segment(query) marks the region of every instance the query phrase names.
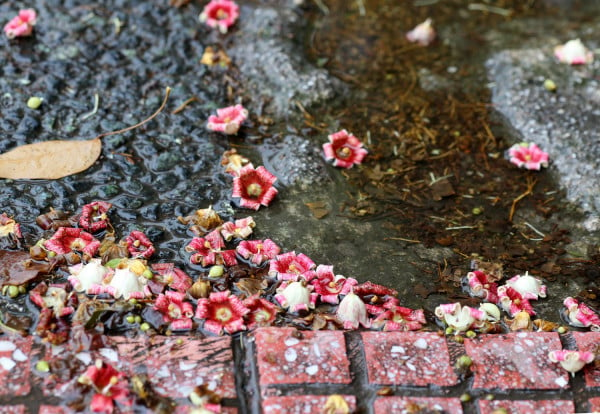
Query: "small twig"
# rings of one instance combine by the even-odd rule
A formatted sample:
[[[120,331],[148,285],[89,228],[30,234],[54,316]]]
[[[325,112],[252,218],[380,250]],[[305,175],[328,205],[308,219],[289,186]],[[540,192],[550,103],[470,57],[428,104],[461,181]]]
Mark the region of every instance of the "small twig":
[[[481,11],[493,13],[501,15],[505,17],[510,17],[513,13],[513,11],[509,9],[505,9],[484,4],[478,3],[473,3],[468,5],[468,9],[474,11]]]
[[[107,132],[99,135],[94,139],[99,139],[107,136],[114,135],[126,132],[139,127],[150,121],[156,117],[163,110],[166,105],[169,96],[171,91],[171,87],[167,87],[165,91],[165,96],[163,102],[159,108],[156,112],[146,119],[132,126],[117,131]]]
[[[183,103],[170,113],[175,114],[176,114],[184,110],[188,104],[189,105],[191,103],[199,100],[196,96],[192,96],[192,97],[183,102]]]
[[[363,0],[356,0],[359,10],[359,15],[361,16],[365,16],[366,14],[366,12]]]
[[[470,229],[477,228],[477,226],[457,226],[453,227],[448,227],[444,229],[446,230],[455,230]]]
[[[316,4],[319,8],[323,14],[328,15],[329,13],[329,8],[324,4],[322,0],[314,0]]]
[[[532,193],[534,187],[537,182],[537,180],[535,180],[528,176],[527,181],[527,190],[513,200],[509,215],[509,222],[513,223],[512,222],[513,217],[515,212],[516,204],[522,199],[528,195]]]
[[[92,111],[88,113],[83,115],[80,117],[80,121],[83,121],[88,118],[96,114],[98,110],[99,104],[99,97],[98,93],[95,93],[94,96],[94,106]]]
[[[398,240],[407,242],[412,243],[421,243],[421,241],[417,240],[408,239],[399,237],[387,237],[383,239],[386,240]]]
[[[432,5],[437,3],[440,0],[415,0],[413,4],[415,7],[419,7]]]
[[[527,222],[525,222],[523,223],[527,226],[541,237],[545,237],[545,234],[535,228],[534,226]]]

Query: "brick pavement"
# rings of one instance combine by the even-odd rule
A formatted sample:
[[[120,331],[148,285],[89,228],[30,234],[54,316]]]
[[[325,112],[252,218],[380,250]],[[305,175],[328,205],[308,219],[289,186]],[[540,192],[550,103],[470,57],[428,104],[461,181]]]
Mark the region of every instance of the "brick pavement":
[[[156,392],[176,398],[180,406],[176,413],[189,413],[192,405],[186,397],[199,384],[223,397],[223,413],[249,413],[280,414],[287,413],[321,413],[330,395],[337,394],[344,398],[352,412],[380,414],[387,413],[442,412],[453,413],[559,413],[600,411],[600,366],[589,365],[573,377],[546,357],[549,351],[562,348],[592,350],[600,343],[600,332],[574,332],[561,335],[551,332],[525,332],[497,335],[481,335],[458,343],[435,332],[410,332],[302,331],[289,328],[261,328],[241,336],[200,338],[174,336],[110,337],[104,347],[91,351],[75,352],[63,347],[55,348],[35,343],[29,338],[3,336],[0,342],[0,379],[3,383],[0,396],[0,413],[69,413],[73,411],[60,405],[71,398],[77,378],[61,378],[51,373],[40,373],[35,368],[40,358],[55,364],[67,364],[78,373],[98,357],[130,375],[145,374]],[[464,354],[472,359],[471,367],[459,367],[456,362]],[[41,390],[46,397],[39,400]]]

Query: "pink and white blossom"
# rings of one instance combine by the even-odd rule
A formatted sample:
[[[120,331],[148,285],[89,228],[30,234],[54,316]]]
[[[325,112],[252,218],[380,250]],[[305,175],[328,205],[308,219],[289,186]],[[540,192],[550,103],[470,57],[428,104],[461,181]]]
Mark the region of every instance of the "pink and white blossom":
[[[530,170],[539,170],[543,167],[548,167],[548,153],[542,150],[534,143],[527,143],[524,142],[516,144],[509,148],[508,153],[510,162],[521,168],[524,168]]]
[[[235,256],[235,250],[221,250],[226,246],[218,229],[216,229],[209,233],[204,237],[196,237],[186,246],[185,250],[193,253],[190,257],[190,262],[193,264],[199,264],[204,267],[215,265],[220,265],[224,264],[230,266],[237,264],[237,260]]]
[[[480,328],[480,327],[484,326],[487,316],[486,312],[480,309],[472,308],[468,306],[463,306],[457,302],[458,303],[443,304],[435,308],[434,314],[449,327],[458,332],[464,332],[468,330]]]
[[[472,296],[482,298],[489,302],[495,303],[498,299],[497,291],[498,285],[490,280],[489,276],[483,272],[476,269],[475,271],[469,272],[466,277],[469,292]]]
[[[545,298],[546,296],[547,287],[543,285],[541,279],[529,275],[527,271],[525,275],[517,275],[510,279],[506,282],[506,286],[510,286],[522,295],[525,299],[532,300],[536,300],[540,298]]]
[[[424,312],[422,309],[412,309],[400,306],[390,302],[383,306],[386,310],[378,315],[373,321],[373,326],[383,326],[383,331],[413,331],[421,329],[426,323]]]
[[[69,271],[71,274],[68,278],[69,282],[77,292],[82,292],[89,293],[88,290],[94,286],[98,287],[101,286],[103,279],[110,271],[109,269],[102,265],[100,259],[92,259],[86,264],[81,263],[69,267]]]
[[[356,279],[352,278],[347,278],[342,275],[335,275],[333,272],[333,266],[327,265],[319,265],[316,269],[316,277],[311,280],[315,293],[319,295],[319,299],[323,302],[333,304],[339,304],[339,296],[348,294],[358,283]]]
[[[265,167],[261,166],[255,169],[250,163],[241,168],[235,178],[234,176],[232,197],[236,198],[240,198],[240,206],[252,209],[257,210],[262,206],[268,206],[277,194],[278,190],[273,185],[277,179],[274,175],[269,172]]]
[[[275,299],[282,307],[287,309],[291,312],[307,311],[314,308],[316,303],[317,295],[318,294],[312,293],[313,287],[303,282],[297,281],[284,281],[276,291]]]
[[[127,300],[131,298],[140,299],[152,295],[147,286],[147,279],[142,275],[135,274],[129,267],[124,267],[122,268],[117,268],[109,279],[107,284],[103,287],[103,293],[107,293],[117,299],[121,298],[121,297]],[[89,289],[90,292],[94,292],[93,289]]]
[[[208,117],[207,129],[217,132],[222,132],[228,135],[236,135],[239,129],[248,116],[248,112],[242,105],[236,104],[238,105],[217,109],[217,115],[212,115]]]
[[[57,318],[67,316],[73,313],[75,309],[68,302],[72,295],[73,297],[73,292],[66,292],[64,284],[52,284],[48,285],[44,282],[41,282],[29,292],[29,296],[32,302],[41,308],[51,308]],[[76,303],[76,296],[73,302]]]
[[[172,291],[168,291],[164,294],[160,294],[156,299],[154,305],[154,309],[161,313],[165,322],[170,324],[171,329],[176,330],[187,330],[191,329],[193,324],[191,319],[194,315],[193,307],[191,303],[185,301],[186,294]]]
[[[9,21],[4,27],[4,31],[7,37],[10,39],[17,37],[21,37],[30,36],[33,31],[33,27],[36,23],[37,17],[35,10],[31,9],[24,9],[19,11],[18,15]]]
[[[566,314],[569,324],[578,327],[589,327],[595,331],[600,331],[600,316],[596,313],[584,303],[578,301],[571,297],[567,297],[563,303],[566,308]]]
[[[224,223],[221,227],[221,234],[226,241],[230,241],[234,238],[239,239],[246,239],[251,235],[256,224],[252,217],[248,215],[248,217],[241,219],[235,220],[235,222],[228,222]]]
[[[432,19],[428,18],[423,22],[419,24],[414,28],[410,31],[406,33],[406,39],[411,42],[417,43],[422,46],[427,46],[432,43],[435,39],[436,33],[432,25]]]
[[[365,304],[361,298],[353,292],[351,291],[341,301],[336,312],[337,317],[343,325],[344,329],[358,329],[360,325],[367,328],[371,327],[371,322],[368,317]]]
[[[85,230],[93,233],[104,229],[108,227],[109,223],[107,212],[112,207],[111,203],[103,201],[96,201],[91,203],[90,203],[83,206],[81,215],[79,219],[79,226]]]
[[[314,270],[315,264],[309,257],[301,253],[297,255],[294,251],[275,256],[277,257],[270,261],[269,276],[275,277],[279,280],[289,281],[288,280],[296,281],[301,277],[307,282],[314,278],[316,274]]]
[[[46,249],[58,254],[66,254],[75,251],[79,251],[87,254],[90,256],[94,256],[100,247],[100,242],[89,233],[80,228],[64,227],[59,227],[52,237],[44,242],[44,246]]]
[[[563,350],[557,350],[551,351],[548,355],[549,360],[553,362],[557,362],[573,376],[587,364],[592,363],[595,359],[595,354],[591,352],[583,351]]]
[[[349,168],[356,164],[361,164],[364,158],[368,154],[367,150],[363,148],[363,143],[352,134],[349,133],[344,129],[328,136],[329,142],[322,145],[326,160],[333,160],[336,167]]]
[[[263,240],[242,240],[236,247],[236,252],[242,257],[247,260],[249,260],[256,265],[260,265],[275,258],[281,250],[279,246],[269,239]]]
[[[213,28],[218,28],[221,33],[225,34],[232,25],[234,25],[239,15],[239,7],[234,1],[228,0],[211,0],[205,7],[199,16],[199,20],[204,23]]]
[[[498,294],[500,307],[506,311],[509,315],[513,317],[520,311],[525,311],[530,315],[534,315],[536,314],[528,299],[512,287],[505,285],[498,287]]]
[[[204,319],[204,329],[215,334],[219,335],[224,331],[230,334],[246,329],[244,322],[244,318],[251,310],[245,307],[239,298],[227,291],[221,292],[212,292],[208,298],[202,298],[198,299],[197,307],[195,317],[200,319]]]
[[[95,364],[89,367],[84,374],[78,378],[78,382],[85,385],[91,386],[95,392],[90,404],[90,411],[97,413],[102,413],[111,414],[114,410],[114,400],[125,406],[131,406],[134,400],[130,395],[128,384],[125,374],[118,371],[110,365],[103,362],[102,360],[98,359]]]
[[[143,258],[148,259],[155,253],[155,249],[152,243],[148,237],[142,232],[137,230],[133,230],[125,239],[126,246],[132,258]]]
[[[554,55],[560,62],[572,65],[578,65],[591,63],[594,59],[593,52],[587,49],[583,44],[580,39],[572,39],[563,45],[559,45],[554,48]]]
[[[247,322],[248,329],[253,329],[256,327],[271,325],[274,321],[279,310],[276,305],[262,298],[260,298],[258,294],[252,296],[247,298],[243,301],[243,305],[251,311],[246,314],[245,318]]]

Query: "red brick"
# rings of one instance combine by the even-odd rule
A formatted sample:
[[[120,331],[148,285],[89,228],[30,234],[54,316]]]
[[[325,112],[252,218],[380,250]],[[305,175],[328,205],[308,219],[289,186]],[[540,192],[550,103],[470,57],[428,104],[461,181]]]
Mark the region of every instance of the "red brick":
[[[134,339],[122,337],[110,337],[110,341],[115,347],[113,352],[117,352],[120,361],[119,368],[129,373],[147,373],[150,381],[157,392],[163,395],[175,398],[186,398],[196,386],[206,384],[209,390],[213,391],[225,398],[232,398],[236,397],[233,358],[230,336],[202,338],[204,339],[181,336],[157,336],[149,337],[142,336]],[[105,356],[110,355],[105,351]]]
[[[270,397],[263,400],[262,407],[263,414],[320,414],[324,412],[323,409],[329,397],[330,396],[304,395],[299,396]],[[355,412],[356,408],[356,401],[354,396],[344,395],[343,397],[347,404],[351,412]]]
[[[461,402],[458,398],[439,398],[417,397],[385,397],[376,399],[374,403],[374,414],[403,413],[430,412],[442,412],[448,414],[463,414]]]
[[[24,414],[28,411],[26,411],[26,407],[23,405],[0,405],[0,414]]]
[[[580,351],[586,351],[596,353],[598,352],[598,346],[600,346],[600,332],[573,332],[572,334],[576,341],[577,346]],[[584,369],[585,380],[588,387],[600,387],[600,366],[594,366],[594,364],[588,364]]]
[[[530,400],[518,400],[514,401],[508,400],[479,400],[479,414],[492,414],[495,410],[503,408],[507,411],[507,414],[537,414],[541,413],[548,414],[556,414],[575,413],[575,407],[571,400],[540,400],[536,401]]]
[[[433,384],[440,386],[451,386],[457,383],[458,379],[451,366],[447,345],[444,338],[435,333],[423,332],[362,332],[362,336],[366,357],[369,382],[379,384],[413,385],[422,386]]]
[[[597,398],[590,398],[588,401],[588,412],[600,412],[600,397],[595,397]]]
[[[55,406],[45,405],[41,405],[43,406],[40,406],[38,414],[69,414],[74,412],[74,411],[67,407]]]
[[[294,328],[260,328],[255,331],[256,356],[260,378],[260,385],[264,386],[280,384],[300,384],[323,383],[348,384],[351,380],[349,369],[349,362],[347,358],[344,336],[342,331],[299,331]]]
[[[473,361],[473,369],[475,373],[474,388],[498,389],[555,389],[568,387],[569,379],[567,372],[558,365],[549,362],[548,355],[549,351],[563,349],[558,334],[554,332],[521,332],[502,335],[482,335],[475,338],[465,340],[466,351]]]
[[[187,414],[192,413],[195,409],[196,411],[197,407],[190,405],[188,406],[177,406],[175,410],[174,409],[174,414]],[[219,413],[222,414],[238,414],[238,409],[235,407],[220,407],[220,409]]]
[[[31,388],[29,379],[30,375],[30,357],[32,342],[32,337],[22,337],[18,336],[10,337],[7,336],[0,339],[0,384],[3,384],[0,388],[0,396],[20,396],[29,394]]]

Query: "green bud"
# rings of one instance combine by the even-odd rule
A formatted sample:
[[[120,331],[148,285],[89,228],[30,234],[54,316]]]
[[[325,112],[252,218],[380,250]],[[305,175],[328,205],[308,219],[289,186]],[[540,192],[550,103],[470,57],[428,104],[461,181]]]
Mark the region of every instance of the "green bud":
[[[470,394],[466,393],[465,393],[460,396],[460,401],[463,402],[468,402],[472,399],[471,398]]]
[[[135,323],[135,319],[134,315],[128,315],[126,318],[127,323],[131,324]]]
[[[37,371],[44,372],[48,372],[50,371],[50,367],[49,363],[45,360],[41,360],[37,362],[35,367]]]
[[[475,215],[479,215],[483,212],[483,208],[479,207],[474,207],[472,210],[472,214]]]
[[[138,302],[139,301],[135,298],[131,298],[130,300],[129,298],[129,303],[133,305],[136,305]]]
[[[149,279],[149,280],[153,278],[153,274],[151,270],[149,269],[144,270],[144,271],[142,275],[147,279]]]
[[[557,328],[557,332],[560,334],[563,334],[567,332],[567,329],[563,326],[561,326]]]
[[[9,297],[14,298],[18,296],[19,294],[19,290],[17,286],[11,285],[9,287],[8,285],[7,293]]]
[[[208,276],[212,278],[217,278],[222,276],[224,272],[224,270],[223,266],[219,265],[215,265],[210,268],[209,274]]]
[[[467,355],[461,355],[457,360],[455,366],[458,369],[464,369],[469,368],[472,364],[472,359]]]
[[[140,330],[143,332],[145,332],[149,330],[150,329],[150,325],[146,322],[145,322],[140,325]]]
[[[27,106],[31,109],[38,109],[41,105],[43,101],[43,98],[39,97],[30,97],[27,102]]]
[[[552,92],[556,91],[557,87],[555,83],[555,82],[550,79],[546,79],[543,84],[545,89],[548,91]]]
[[[448,335],[452,335],[454,330],[453,329],[452,327],[447,327],[445,331],[445,334]]]
[[[135,316],[134,317],[134,322],[139,324],[143,321],[142,320],[141,316],[137,315]]]
[[[182,346],[184,342],[183,339],[179,338],[176,340],[176,344],[180,346],[181,344]]]
[[[474,331],[470,330],[465,333],[465,334],[467,338],[475,338],[477,334]]]
[[[25,294],[27,291],[25,286],[24,285],[20,285],[19,287],[18,285],[18,289],[20,294]]]

